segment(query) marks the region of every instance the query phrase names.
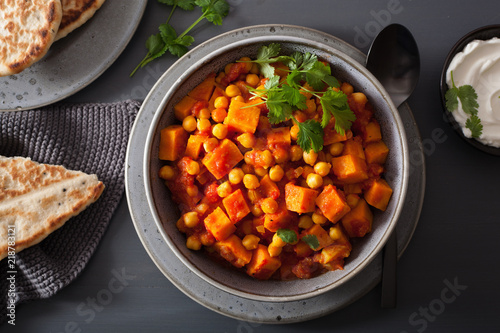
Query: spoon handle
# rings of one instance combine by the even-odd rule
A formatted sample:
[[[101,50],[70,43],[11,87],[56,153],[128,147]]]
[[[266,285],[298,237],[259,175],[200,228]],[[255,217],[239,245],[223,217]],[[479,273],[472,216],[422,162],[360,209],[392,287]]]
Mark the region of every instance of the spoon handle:
[[[381,306],[384,308],[395,308],[397,301],[397,240],[396,229],[394,229],[387,242],[384,248],[383,262],[382,281],[382,291]]]

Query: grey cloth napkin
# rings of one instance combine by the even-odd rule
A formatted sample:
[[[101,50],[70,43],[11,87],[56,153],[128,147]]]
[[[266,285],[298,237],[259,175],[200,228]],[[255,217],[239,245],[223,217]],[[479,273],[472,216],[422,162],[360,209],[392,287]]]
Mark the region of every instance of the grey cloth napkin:
[[[8,320],[7,311],[9,288],[12,289],[11,281],[15,281],[15,298],[17,304],[32,300],[50,297],[74,280],[83,270],[97,247],[99,242],[106,230],[109,222],[123,195],[124,189],[124,167],[127,144],[131,128],[140,106],[139,102],[130,100],[116,103],[102,104],[81,104],[77,105],[59,104],[31,111],[0,112],[0,155],[11,157],[16,156],[29,157],[36,162],[62,165],[71,170],[78,170],[91,174],[96,174],[106,187],[99,200],[50,235],[40,243],[16,254],[16,265],[14,269],[7,266],[7,258],[0,262],[0,323]],[[12,274],[16,279],[7,280]],[[14,270],[15,274],[7,273]]]

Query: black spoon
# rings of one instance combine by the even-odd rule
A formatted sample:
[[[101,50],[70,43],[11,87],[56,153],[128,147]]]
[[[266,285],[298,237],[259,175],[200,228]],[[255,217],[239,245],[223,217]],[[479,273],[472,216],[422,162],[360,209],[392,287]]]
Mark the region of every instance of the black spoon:
[[[384,87],[390,96],[397,109],[411,95],[418,82],[420,70],[420,60],[418,48],[416,42],[411,33],[407,28],[399,24],[391,24],[384,28],[375,38],[368,53],[366,64],[367,69],[377,78]],[[382,280],[382,293],[381,306],[387,308],[395,308],[397,301],[397,261],[398,257],[396,228],[394,229],[387,242],[384,249]]]

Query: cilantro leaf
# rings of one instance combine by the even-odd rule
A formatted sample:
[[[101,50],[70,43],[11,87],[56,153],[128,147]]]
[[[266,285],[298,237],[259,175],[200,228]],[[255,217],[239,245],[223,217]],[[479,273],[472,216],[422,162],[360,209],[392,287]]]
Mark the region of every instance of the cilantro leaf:
[[[325,84],[326,84],[332,87],[338,87],[339,85],[338,81],[331,75],[331,71],[330,66],[326,65],[319,61],[315,61],[311,68],[306,71],[306,80],[315,90],[319,91],[323,90]]]
[[[278,229],[276,233],[277,235],[283,242],[291,244],[296,243],[298,239],[297,236],[297,234],[292,230],[280,228],[281,229]]]
[[[445,95],[446,103],[446,107],[449,112],[452,112],[458,108],[458,89],[456,88],[452,88],[448,90]]]
[[[479,118],[476,114],[473,114],[467,119],[465,124],[467,129],[468,128],[471,132],[471,136],[474,138],[479,138],[482,134],[483,126]]]
[[[299,132],[298,135],[297,142],[302,149],[306,152],[309,152],[311,148],[316,152],[322,151],[323,147],[323,137],[324,133],[323,128],[320,123],[312,119],[309,119],[302,123],[295,121],[299,128]]]
[[[307,108],[306,103],[306,97],[302,94],[301,94],[299,90],[291,87],[288,85],[283,85],[283,97],[290,105],[298,108],[299,109],[303,109]]]
[[[287,75],[286,80],[287,84],[291,87],[298,89],[300,88],[300,81],[302,80],[303,74],[303,73],[296,69],[294,69]]]
[[[222,0],[196,0],[195,3],[197,6],[201,7],[203,14],[201,19],[205,18],[210,22],[216,25],[221,25],[224,17],[229,13],[229,5],[226,1]]]
[[[269,111],[268,116],[269,120],[272,124],[276,124],[285,121],[291,117],[293,111],[292,106],[285,101],[284,97],[284,93],[281,91],[276,91],[272,90],[268,92],[266,104]]]
[[[264,88],[268,90],[270,90],[277,87],[279,85],[280,81],[280,77],[278,75],[274,75],[266,81],[264,85]]]
[[[196,1],[192,0],[158,0],[159,3],[161,3],[172,6],[178,6],[185,10],[189,11],[193,10],[195,5],[194,2]]]
[[[477,95],[474,89],[471,85],[463,85],[458,88],[458,90],[457,95],[460,100],[463,109],[465,113],[472,115],[478,114],[477,113],[477,109],[479,106],[477,102]]]
[[[323,128],[327,126],[331,118],[331,116],[335,117],[335,130],[341,135],[345,134],[345,130],[350,128],[352,124],[356,119],[355,114],[350,110],[347,97],[342,91],[335,91],[329,88],[323,95],[320,99],[320,102],[323,108],[323,115],[321,124]]]
[[[256,62],[263,61],[267,61],[271,58],[278,56],[279,53],[281,48],[280,44],[276,43],[272,43],[267,46],[263,46],[259,49]]]
[[[305,235],[301,238],[312,250],[316,250],[320,245],[316,235],[308,234],[306,235]]]
[[[161,52],[165,45],[165,44],[161,36],[161,34],[154,34],[156,35],[152,35],[147,39],[146,43],[146,47],[149,51],[148,54],[155,55]]]

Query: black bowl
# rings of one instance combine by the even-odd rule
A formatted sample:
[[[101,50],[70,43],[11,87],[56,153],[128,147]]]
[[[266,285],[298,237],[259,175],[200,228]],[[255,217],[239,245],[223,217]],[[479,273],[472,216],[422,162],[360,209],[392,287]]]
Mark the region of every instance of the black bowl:
[[[466,137],[463,133],[460,125],[455,120],[453,115],[447,110],[445,96],[448,86],[446,82],[446,73],[449,65],[456,54],[462,51],[466,45],[474,40],[487,40],[496,37],[500,37],[500,25],[489,25],[477,29],[470,32],[461,38],[451,49],[446,59],[441,73],[440,86],[441,100],[444,111],[450,124],[463,139],[476,148],[482,151],[493,155],[500,156],[500,148],[486,145],[475,139]]]

